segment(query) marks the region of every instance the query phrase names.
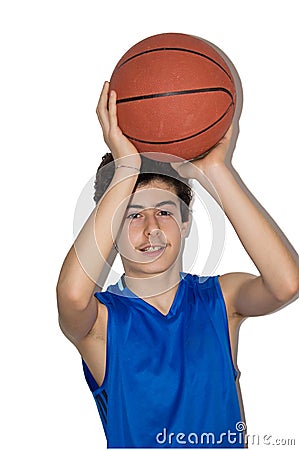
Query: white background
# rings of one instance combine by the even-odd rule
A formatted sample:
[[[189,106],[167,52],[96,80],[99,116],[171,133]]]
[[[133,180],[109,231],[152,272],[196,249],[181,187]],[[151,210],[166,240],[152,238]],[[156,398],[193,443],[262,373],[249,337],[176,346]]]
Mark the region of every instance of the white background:
[[[0,100],[1,112],[1,254],[2,258],[1,307],[1,437],[3,449],[101,449],[106,445],[95,405],[83,378],[79,355],[58,330],[55,293],[55,287],[61,264],[72,242],[73,216],[77,200],[84,186],[94,174],[105,149],[95,111],[103,81],[110,78],[113,67],[125,51],[141,39],[161,32],[181,32],[200,36],[219,46],[235,64],[243,84],[244,100],[240,126],[241,130],[233,161],[236,169],[248,187],[277,222],[297,250],[299,246],[297,206],[298,202],[298,37],[298,17],[296,1],[236,1],[196,0],[106,1],[78,0],[24,1],[12,0],[1,4],[0,16],[1,68]],[[241,326],[238,361],[249,434],[272,435],[277,438],[294,438],[299,445],[298,418],[298,301],[279,312],[265,317],[249,319]],[[257,271],[227,224],[226,247],[217,272],[240,271]]]

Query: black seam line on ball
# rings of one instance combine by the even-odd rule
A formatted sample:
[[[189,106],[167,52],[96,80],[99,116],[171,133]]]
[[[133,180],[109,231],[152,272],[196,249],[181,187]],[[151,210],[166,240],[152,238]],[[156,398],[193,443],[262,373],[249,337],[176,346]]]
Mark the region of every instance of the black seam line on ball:
[[[230,73],[216,61],[212,58],[202,53],[198,52],[197,51],[183,48],[175,47],[164,47],[162,48],[157,48],[144,51],[134,55],[129,58],[123,62],[117,67],[116,66],[116,70],[118,70],[124,65],[135,58],[141,56],[145,54],[161,51],[180,51],[195,54],[202,57],[207,59],[216,65],[222,70],[223,70],[230,80],[232,81],[232,77]]]
[[[145,100],[157,98],[173,96],[182,95],[197,94],[215,92],[223,92],[230,96],[230,97],[233,103],[233,96],[229,90],[225,88],[219,87],[214,87],[212,88],[193,89],[187,90],[168,92],[164,92],[160,93],[143,95],[139,96],[131,97],[120,99],[118,99],[116,103],[118,104],[137,101],[141,100]]]
[[[200,135],[207,131],[220,122],[226,115],[229,111],[232,106],[233,106],[233,102],[232,102],[222,116],[218,119],[215,122],[204,129],[192,135],[182,138],[174,140],[168,141],[152,141],[144,140],[132,137],[124,133],[124,134],[128,139],[141,143],[153,145],[164,145],[182,142],[191,139]]]

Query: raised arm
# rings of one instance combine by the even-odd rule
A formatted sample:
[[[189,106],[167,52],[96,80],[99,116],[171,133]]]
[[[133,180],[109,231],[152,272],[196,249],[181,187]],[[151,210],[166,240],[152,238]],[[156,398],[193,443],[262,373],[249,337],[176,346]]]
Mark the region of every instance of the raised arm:
[[[242,182],[238,180],[236,174],[227,160],[227,156],[232,134],[231,128],[221,142],[204,158],[175,168],[183,175],[194,178],[206,186],[213,185],[218,195],[214,198],[221,204],[224,211],[234,228],[241,242],[260,273],[260,277],[244,273],[229,273],[219,278],[225,298],[232,311],[244,317],[249,316],[266,314],[278,309],[298,296],[299,286],[299,275],[298,256],[292,251],[280,232],[273,226],[272,221],[252,199]],[[215,195],[209,188],[211,194]]]
[[[116,168],[113,179],[105,194],[86,222],[66,257],[61,270],[57,286],[57,296],[60,325],[63,331],[72,341],[77,342],[84,338],[91,330],[97,318],[98,312],[98,303],[93,295],[97,280],[106,268],[113,248],[114,238],[121,224],[123,216],[129,197],[133,190],[139,173],[140,165],[140,157],[135,147],[125,137],[118,126],[116,108],[116,94],[112,91],[109,96],[109,83],[105,82],[97,108],[97,112],[103,131],[104,138],[111,151],[114,158]],[[113,222],[113,232],[112,236],[112,220]]]

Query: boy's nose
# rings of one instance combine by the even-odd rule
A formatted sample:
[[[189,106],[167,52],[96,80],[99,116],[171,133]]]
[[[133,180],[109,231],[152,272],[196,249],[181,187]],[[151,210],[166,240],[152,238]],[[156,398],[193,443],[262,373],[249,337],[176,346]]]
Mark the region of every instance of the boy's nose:
[[[154,237],[155,236],[159,234],[160,232],[159,224],[157,218],[154,216],[149,216],[151,217],[147,217],[145,227],[144,232],[147,237],[150,236]]]

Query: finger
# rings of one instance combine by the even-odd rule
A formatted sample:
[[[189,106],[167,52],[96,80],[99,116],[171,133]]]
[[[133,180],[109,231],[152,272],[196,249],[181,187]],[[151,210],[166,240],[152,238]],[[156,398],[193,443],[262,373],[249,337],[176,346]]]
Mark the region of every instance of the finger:
[[[180,157],[176,157],[176,159],[179,161],[175,162],[175,161],[170,162],[170,166],[171,165],[173,169],[177,170],[179,168],[190,164],[190,161],[188,160],[186,160]],[[173,155],[174,157],[176,156],[174,155]]]
[[[183,164],[180,162],[170,162],[171,167],[175,170],[177,171],[177,169]]]
[[[181,176],[184,177],[186,173],[188,172],[189,163],[187,162],[181,163],[183,162],[171,162],[170,164],[173,169]],[[188,171],[186,172],[186,169]]]
[[[226,133],[224,137],[225,138],[229,140],[232,138],[233,130],[233,124],[231,124]]]
[[[100,110],[102,110],[103,107],[107,107],[108,98],[109,86],[109,82],[105,81],[101,92],[97,107],[97,111]]]
[[[109,82],[105,81],[99,100],[96,110],[101,125],[108,129],[109,125],[108,108],[108,100],[109,86]]]
[[[108,111],[109,117],[110,127],[113,129],[117,128],[118,124],[117,113],[117,108],[116,103],[117,97],[116,92],[112,90],[109,95],[108,107]]]

